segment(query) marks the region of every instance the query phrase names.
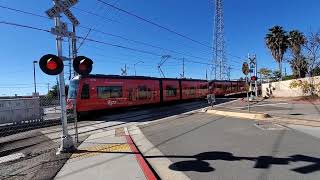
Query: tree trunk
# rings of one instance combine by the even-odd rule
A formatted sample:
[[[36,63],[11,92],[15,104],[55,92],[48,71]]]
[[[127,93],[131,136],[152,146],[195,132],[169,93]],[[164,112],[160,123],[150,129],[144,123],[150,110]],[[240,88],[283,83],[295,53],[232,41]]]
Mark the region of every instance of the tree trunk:
[[[282,61],[279,61],[279,68],[280,76],[279,80],[282,81],[283,77],[282,79]]]

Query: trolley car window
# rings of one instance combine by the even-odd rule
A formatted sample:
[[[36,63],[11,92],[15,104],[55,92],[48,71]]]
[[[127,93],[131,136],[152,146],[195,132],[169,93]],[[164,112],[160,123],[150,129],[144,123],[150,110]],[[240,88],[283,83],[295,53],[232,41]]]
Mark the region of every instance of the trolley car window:
[[[167,86],[166,87],[166,96],[169,97],[175,97],[177,94],[177,88],[173,87],[169,85]]]
[[[81,94],[81,99],[89,99],[90,97],[89,88],[89,84],[83,84]]]
[[[190,87],[189,92],[190,95],[195,95],[196,91],[196,88],[194,87]]]
[[[79,80],[71,80],[69,85],[68,94],[68,99],[76,99],[77,95],[78,88],[79,84]]]
[[[206,85],[200,85],[200,89],[208,89],[208,86]]]
[[[151,99],[151,97],[150,92],[152,91],[145,86],[138,86],[138,98],[142,100],[143,99],[149,99],[147,98]]]
[[[98,86],[97,89],[97,97],[100,98],[121,98],[122,96],[122,87],[120,86]]]
[[[222,84],[216,84],[216,88],[222,89],[220,88],[222,88]]]

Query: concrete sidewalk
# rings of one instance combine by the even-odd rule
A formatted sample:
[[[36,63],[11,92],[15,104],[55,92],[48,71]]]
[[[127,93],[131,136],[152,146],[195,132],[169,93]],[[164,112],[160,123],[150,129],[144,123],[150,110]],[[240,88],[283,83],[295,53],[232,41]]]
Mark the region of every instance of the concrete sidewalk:
[[[267,123],[267,121],[283,125],[287,127],[310,135],[315,137],[320,138],[320,105],[316,103],[305,101],[293,101],[281,99],[266,99],[254,102],[250,102],[250,106],[251,112],[247,113],[247,101],[240,99],[227,104],[215,106],[211,109],[223,111],[228,114],[230,112],[237,112],[247,114],[253,115],[256,113],[265,113],[271,116],[272,118],[265,119]]]
[[[144,160],[132,141],[130,136],[127,132],[126,128],[118,128],[113,130],[91,135],[81,144],[62,168],[54,179],[75,179],[79,180],[84,179],[107,179],[128,180],[137,179],[141,180],[148,179],[156,179],[149,167]]]
[[[310,102],[287,101],[285,101],[281,99],[278,100],[274,99],[267,99],[259,101],[250,103],[250,107],[251,111],[266,113],[274,117],[278,117],[290,119],[296,119],[316,121],[320,121],[320,105]],[[235,111],[245,111],[248,109],[247,104],[248,103],[244,100],[239,99],[238,101],[234,101],[231,103],[221,106],[217,106],[220,108],[227,108],[231,109]]]

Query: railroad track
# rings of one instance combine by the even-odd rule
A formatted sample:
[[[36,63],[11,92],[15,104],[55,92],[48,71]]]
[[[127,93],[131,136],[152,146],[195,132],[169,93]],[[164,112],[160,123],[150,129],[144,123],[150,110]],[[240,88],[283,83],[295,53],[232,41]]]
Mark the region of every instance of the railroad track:
[[[79,129],[84,127],[93,126],[97,126],[104,123],[108,122],[117,121],[122,121],[112,125],[109,127],[115,127],[113,126],[125,124],[131,122],[138,122],[158,119],[181,113],[195,109],[205,107],[208,105],[202,101],[197,101],[195,102],[191,102],[166,106],[156,107],[144,109],[141,108],[129,110],[128,112],[124,113],[109,114],[104,116],[93,117],[88,120],[79,122],[78,127]],[[23,132],[32,131],[39,131],[48,130],[48,133],[45,133],[46,135],[61,132],[60,119],[56,119],[58,120],[45,121],[23,124],[0,128],[0,137],[3,137],[18,134]],[[74,130],[73,122],[69,120],[68,127],[69,131]],[[103,126],[99,129],[107,128],[110,126]]]

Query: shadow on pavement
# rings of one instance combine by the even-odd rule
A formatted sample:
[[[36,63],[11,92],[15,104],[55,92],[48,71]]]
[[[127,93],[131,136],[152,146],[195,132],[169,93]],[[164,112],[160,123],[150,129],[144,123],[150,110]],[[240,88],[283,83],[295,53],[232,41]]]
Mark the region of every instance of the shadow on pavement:
[[[183,159],[189,158],[193,160],[182,161],[176,162],[170,165],[169,168],[176,171],[187,171],[206,172],[210,172],[216,170],[205,161],[217,160],[228,161],[240,161],[242,160],[255,161],[255,164],[253,168],[260,169],[267,169],[274,165],[289,165],[289,163],[302,162],[306,162],[310,164],[308,165],[291,169],[293,171],[303,174],[314,173],[312,172],[320,171],[320,158],[313,157],[304,155],[300,155],[300,154],[282,158],[269,156],[249,157],[234,156],[232,153],[228,152],[212,151],[214,152],[205,152],[192,156],[167,155],[165,156],[145,156],[146,159],[153,158],[185,158]]]

